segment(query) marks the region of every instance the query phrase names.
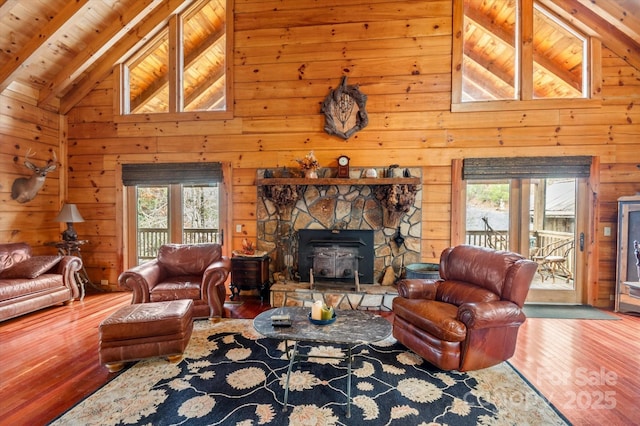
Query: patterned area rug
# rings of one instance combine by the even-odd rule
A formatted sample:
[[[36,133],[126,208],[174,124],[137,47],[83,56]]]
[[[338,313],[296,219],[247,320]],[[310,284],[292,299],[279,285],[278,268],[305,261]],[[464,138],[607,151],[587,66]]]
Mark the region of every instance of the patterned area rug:
[[[288,409],[283,412],[284,386],[288,365],[283,342],[264,338],[254,331],[251,320],[223,320],[218,323],[195,321],[193,334],[184,358],[179,364],[171,364],[161,358],[139,361],[51,424],[56,425],[113,425],[128,424],[161,425],[418,425],[444,424],[467,425],[565,425],[564,419],[507,363],[483,370],[469,373],[443,372],[428,364],[391,338],[373,345],[359,345],[354,350],[356,357],[353,369],[351,418],[346,418],[346,362],[324,358],[313,358],[295,365],[291,378]],[[313,355],[338,355],[340,347],[313,345],[306,348]]]

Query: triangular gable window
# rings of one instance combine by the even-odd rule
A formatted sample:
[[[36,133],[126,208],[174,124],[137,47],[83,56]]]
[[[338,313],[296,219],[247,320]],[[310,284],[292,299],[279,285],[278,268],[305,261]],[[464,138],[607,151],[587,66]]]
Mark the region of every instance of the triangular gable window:
[[[201,0],[185,11],[172,15],[165,26],[146,43],[126,60],[120,69],[121,89],[121,114],[147,114],[206,111],[213,112],[227,112],[233,103],[230,99],[231,93],[229,81],[230,41],[227,36],[230,16],[226,0]]]
[[[536,1],[515,0],[497,1],[475,0],[456,0],[454,4],[454,40],[452,109],[465,104],[513,103],[517,101],[589,99],[594,90],[590,85],[591,63],[590,38],[579,30],[567,23]]]

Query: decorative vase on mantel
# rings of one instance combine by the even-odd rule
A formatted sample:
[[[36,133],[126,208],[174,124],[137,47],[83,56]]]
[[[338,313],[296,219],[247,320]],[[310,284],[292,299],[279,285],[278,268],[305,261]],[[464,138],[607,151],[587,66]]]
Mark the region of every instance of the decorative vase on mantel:
[[[301,159],[296,159],[296,161],[299,165],[303,173],[305,178],[310,179],[318,179],[317,169],[320,168],[320,165],[312,150],[303,158]]]
[[[317,179],[318,177],[317,170],[315,169],[305,169],[304,172],[304,177],[308,179]]]

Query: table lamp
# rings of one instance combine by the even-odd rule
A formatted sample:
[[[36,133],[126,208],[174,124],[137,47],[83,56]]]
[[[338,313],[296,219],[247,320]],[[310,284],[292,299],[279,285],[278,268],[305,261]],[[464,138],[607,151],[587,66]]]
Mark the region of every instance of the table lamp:
[[[74,228],[73,223],[78,222],[84,222],[83,218],[79,212],[75,204],[67,204],[65,203],[57,216],[54,221],[67,223],[67,229],[61,234],[64,241],[76,241],[78,236]]]

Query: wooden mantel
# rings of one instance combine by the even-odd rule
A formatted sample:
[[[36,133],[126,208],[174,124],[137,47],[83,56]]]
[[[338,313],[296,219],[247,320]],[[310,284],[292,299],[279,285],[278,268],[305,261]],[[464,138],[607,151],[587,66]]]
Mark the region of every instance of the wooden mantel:
[[[319,178],[313,179],[298,177],[296,178],[259,178],[255,181],[257,186],[286,185],[310,185],[314,186],[333,185],[371,185],[369,186],[380,185],[409,184],[418,185],[422,183],[420,177],[382,178]]]

